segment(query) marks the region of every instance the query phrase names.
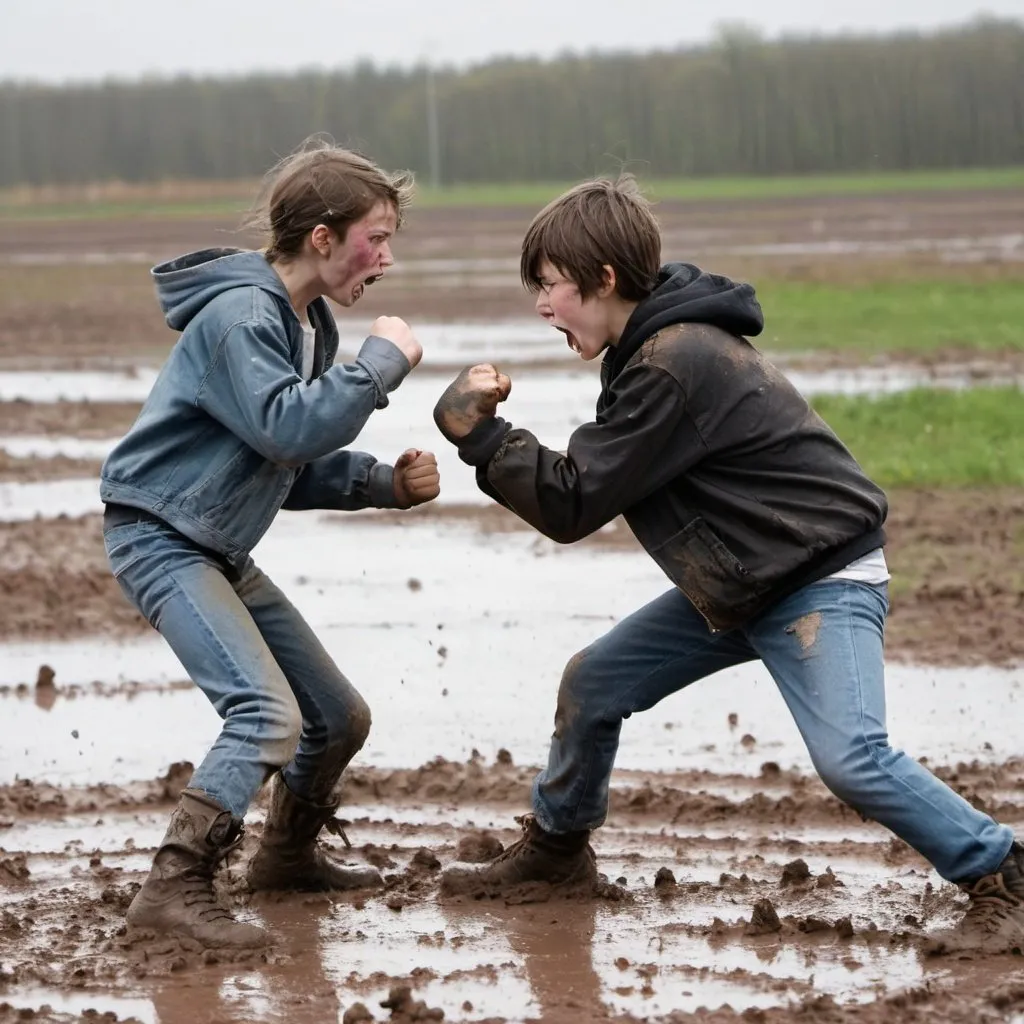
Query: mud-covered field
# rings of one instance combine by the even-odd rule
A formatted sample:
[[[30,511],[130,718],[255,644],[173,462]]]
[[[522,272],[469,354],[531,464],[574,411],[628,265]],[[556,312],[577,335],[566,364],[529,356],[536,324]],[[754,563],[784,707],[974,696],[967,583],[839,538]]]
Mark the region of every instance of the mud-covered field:
[[[268,952],[232,955],[127,932],[122,922],[182,786],[218,731],[216,716],[106,573],[94,475],[107,448],[130,425],[170,339],[154,304],[145,264],[190,248],[238,242],[227,223],[143,220],[0,224],[0,711],[0,1021],[288,1022],[445,1020],[859,1022],[1024,1021],[1024,960],[1010,956],[968,960],[932,955],[928,935],[955,922],[965,899],[904,844],[841,805],[817,780],[772,680],[755,665],[720,673],[625,724],[608,825],[593,840],[604,880],[596,891],[565,896],[537,887],[500,897],[442,894],[439,870],[457,860],[479,861],[516,839],[535,769],[544,760],[560,669],[573,653],[666,585],[619,522],[567,549],[538,537],[476,493],[469,470],[442,450],[442,499],[413,513],[283,513],[256,558],[295,601],[374,710],[374,729],[346,777],[342,811],[351,848],[329,838],[341,859],[380,867],[386,887],[366,895],[250,897],[241,881],[264,815],[260,802],[220,881],[242,916],[267,924],[279,938]],[[893,743],[921,758],[973,802],[1024,832],[1021,706],[1024,701],[1024,494],[1013,490],[897,491],[890,493],[889,725]],[[440,446],[428,412],[454,366],[489,357],[515,367],[510,416],[558,447],[592,407],[597,381],[529,317],[532,304],[518,286],[515,252],[530,210],[429,211],[413,216],[396,249],[401,265],[341,322],[351,340],[380,312],[423,324],[424,364],[359,442],[389,461],[408,444]],[[1024,195],[1012,192],[664,206],[660,212],[671,252],[734,274],[863,281],[931,267],[936,277],[1003,273],[1022,258],[1011,227],[1024,215]],[[963,371],[983,383],[991,369],[948,365],[965,354],[951,352],[922,364],[857,366],[849,353],[787,363],[807,391],[889,388]],[[1002,367],[1020,372],[1019,355],[1004,353]]]

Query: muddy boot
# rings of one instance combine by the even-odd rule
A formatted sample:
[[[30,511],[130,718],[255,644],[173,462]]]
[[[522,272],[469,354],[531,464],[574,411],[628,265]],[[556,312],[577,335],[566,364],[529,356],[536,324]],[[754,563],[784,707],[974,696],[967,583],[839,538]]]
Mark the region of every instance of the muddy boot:
[[[259,848],[250,862],[248,880],[253,890],[278,890],[323,891],[378,887],[384,884],[378,870],[369,867],[347,868],[335,861],[318,845],[317,838],[322,828],[344,835],[334,817],[338,804],[316,805],[293,794],[279,773],[273,777],[271,802]]]
[[[959,954],[966,956],[970,954],[1024,953],[1024,847],[1015,841],[1010,851],[995,873],[983,877],[974,882],[960,885],[970,898],[970,903],[964,916],[958,927],[931,937],[925,950],[932,955]]]
[[[154,860],[149,876],[129,907],[125,917],[129,925],[162,933],[171,933],[188,937],[208,947],[258,947],[269,944],[271,938],[265,930],[255,925],[237,922],[214,893],[213,878],[217,863],[241,842],[242,822],[204,793],[186,789],[182,793]]]
[[[561,834],[549,833],[540,827],[533,815],[526,815],[519,819],[524,833],[522,837],[487,864],[476,868],[452,866],[443,873],[441,883],[442,893],[453,894],[492,890],[499,891],[524,883],[539,882],[569,886],[594,884],[597,880],[596,857],[589,843],[590,831],[584,830]]]

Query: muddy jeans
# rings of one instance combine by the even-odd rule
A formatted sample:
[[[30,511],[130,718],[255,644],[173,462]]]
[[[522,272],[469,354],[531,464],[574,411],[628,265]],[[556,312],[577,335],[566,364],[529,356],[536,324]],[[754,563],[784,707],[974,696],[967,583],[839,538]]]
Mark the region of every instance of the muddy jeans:
[[[883,824],[930,861],[941,876],[952,881],[972,880],[995,870],[1008,852],[1014,835],[951,790],[915,760],[889,745],[886,723],[882,633],[888,607],[887,586],[828,579],[801,589],[741,629],[712,634],[703,618],[679,590],[668,592],[628,617],[570,661],[562,676],[548,765],[534,783],[533,802],[539,825],[555,833],[601,826],[606,818],[609,782],[623,719],[657,704],[663,698],[716,671],[760,658],[780,689],[822,780],[837,796],[865,816]]]
[[[224,722],[221,733],[189,783],[240,817],[270,773],[280,767],[291,791],[315,803],[326,803],[344,767],[365,741],[370,725],[370,708],[334,663],[299,612],[251,559],[236,570],[215,553],[202,549],[163,522],[113,506],[117,514],[104,517],[104,538],[109,563],[125,595],[165,638],[194,682],[202,689]]]

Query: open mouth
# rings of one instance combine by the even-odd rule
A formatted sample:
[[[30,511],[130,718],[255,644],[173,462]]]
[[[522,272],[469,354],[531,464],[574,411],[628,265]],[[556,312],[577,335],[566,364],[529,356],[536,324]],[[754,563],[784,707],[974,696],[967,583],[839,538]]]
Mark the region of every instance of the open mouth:
[[[566,328],[555,325],[556,329],[563,334],[566,338],[568,346],[579,355],[581,352],[581,348],[579,343],[574,334]]]
[[[371,275],[364,279],[364,281],[357,285],[353,293],[356,302],[362,295],[366,287],[373,284],[383,277],[383,272],[375,275]]]

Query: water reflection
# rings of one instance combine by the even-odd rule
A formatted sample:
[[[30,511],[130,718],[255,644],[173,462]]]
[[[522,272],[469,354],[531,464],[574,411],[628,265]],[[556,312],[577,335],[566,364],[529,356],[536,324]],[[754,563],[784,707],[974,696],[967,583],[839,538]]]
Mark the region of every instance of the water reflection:
[[[655,566],[633,552],[540,544],[527,534],[503,535],[499,546],[485,535],[467,537],[461,524],[423,521],[402,531],[402,543],[383,546],[374,527],[283,524],[259,555],[262,566],[292,597],[331,653],[369,699],[375,723],[357,764],[415,768],[438,756],[462,763],[476,747],[487,759],[506,748],[516,764],[535,765],[545,762],[559,667],[599,631],[592,616],[614,621],[665,588]],[[91,640],[0,645],[0,686],[12,687],[0,699],[7,740],[0,748],[0,784],[19,776],[74,785],[154,778],[178,760],[198,762],[220,728],[219,719],[196,688],[158,688],[185,678],[184,670],[154,633],[132,641]],[[764,762],[811,771],[807,753],[774,683],[758,663],[727,670],[631,719],[624,730],[618,768],[651,771],[698,769],[759,777]],[[1024,672],[1019,669],[918,667],[895,663],[887,667],[888,719],[893,742],[937,765],[978,758],[995,763],[1017,755]],[[54,703],[30,687],[41,664],[51,665],[61,683]],[[485,608],[464,598],[469,587],[498,579],[503,585],[489,589]],[[311,548],[320,552],[316,578],[300,583],[297,578]],[[106,697],[89,685],[97,679],[109,685],[130,681],[153,687],[123,687]],[[581,617],[561,618],[561,610],[570,599]],[[84,688],[73,701],[58,696],[74,684]],[[420,590],[407,587],[411,573],[423,582]],[[486,686],[480,680],[481,658],[488,664]],[[387,667],[382,669],[381,644],[388,645]],[[738,728],[730,728],[729,712],[738,713]],[[603,584],[610,576],[618,581],[612,592]]]
[[[605,985],[595,969],[593,952],[598,904],[593,900],[576,901],[556,899],[544,903],[507,906],[482,903],[442,903],[442,910],[450,930],[462,930],[470,919],[485,918],[506,941],[515,958],[514,963],[521,966],[532,997],[530,1006],[509,1006],[505,1012],[518,1020],[526,1016],[555,1024],[577,1024],[580,1020],[605,1019],[608,1010],[602,998]],[[474,950],[474,958],[481,959],[481,950]]]

